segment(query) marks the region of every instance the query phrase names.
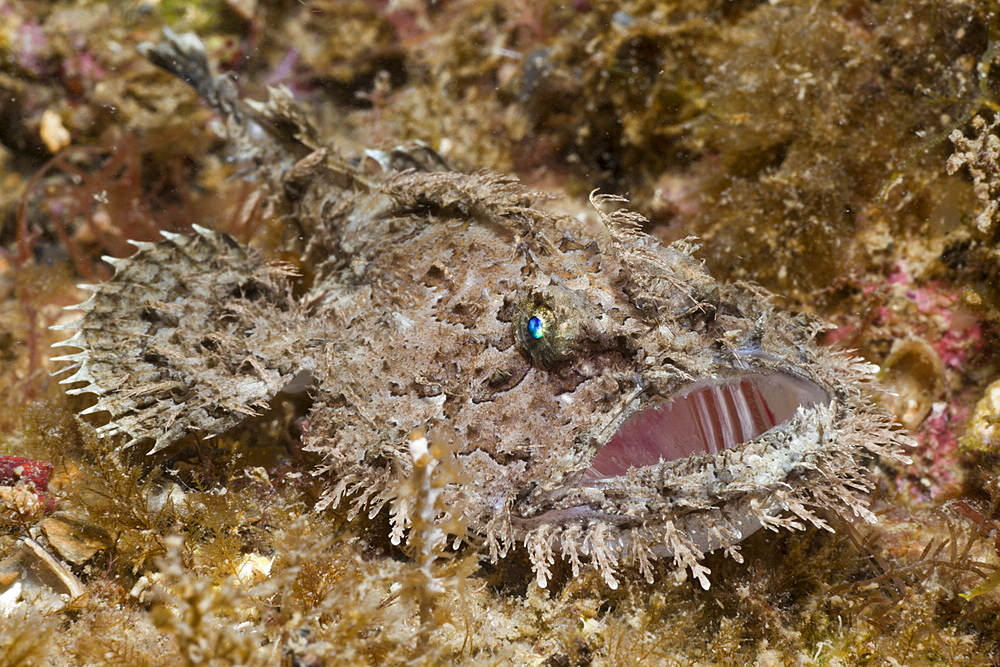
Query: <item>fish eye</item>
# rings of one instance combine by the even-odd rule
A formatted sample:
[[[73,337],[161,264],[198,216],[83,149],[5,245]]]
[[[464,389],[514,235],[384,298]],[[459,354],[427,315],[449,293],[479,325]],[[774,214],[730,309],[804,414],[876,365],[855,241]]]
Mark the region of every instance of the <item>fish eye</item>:
[[[551,287],[546,289],[537,289],[521,296],[516,305],[513,317],[514,334],[519,348],[537,364],[543,366],[550,366],[571,356],[577,346],[579,334],[579,314],[571,303],[560,293]]]
[[[526,326],[527,331],[530,337],[537,340],[544,337],[548,328],[548,321],[537,315],[533,315],[528,320]]]

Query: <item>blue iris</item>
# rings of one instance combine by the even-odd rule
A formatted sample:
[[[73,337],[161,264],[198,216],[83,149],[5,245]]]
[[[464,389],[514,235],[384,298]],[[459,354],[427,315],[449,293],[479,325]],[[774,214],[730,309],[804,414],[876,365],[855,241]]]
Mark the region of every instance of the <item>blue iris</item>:
[[[527,330],[530,336],[535,339],[539,339],[543,337],[545,332],[545,323],[539,316],[532,316],[527,323]]]

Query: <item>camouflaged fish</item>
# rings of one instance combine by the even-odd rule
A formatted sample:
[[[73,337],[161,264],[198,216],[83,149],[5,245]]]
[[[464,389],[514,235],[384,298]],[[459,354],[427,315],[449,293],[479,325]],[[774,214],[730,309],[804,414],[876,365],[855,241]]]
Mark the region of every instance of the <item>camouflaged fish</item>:
[[[590,223],[544,211],[515,179],[486,171],[454,172],[429,148],[372,151],[355,164],[323,145],[286,90],[276,88],[264,104],[241,100],[228,79],[213,76],[198,38],[168,34],[164,44],[143,47],[148,58],[193,86],[221,114],[241,160],[304,239],[299,250],[311,279],[305,296],[293,296],[286,267],[270,264],[228,236],[197,227],[192,235],[165,234],[166,241],[142,244],[129,259],[111,259],[117,274],[79,308],[86,313],[65,345],[83,349],[62,358],[74,362],[70,393],[96,393],[97,403],[86,411],[111,413],[100,433],[159,451],[187,434],[218,435],[265,408],[276,393],[307,381],[313,401],[304,443],[324,457],[330,485],[326,503],[353,503],[353,512],[389,510],[396,535],[405,536],[413,500],[397,491],[415,466],[409,447],[414,428],[449,444],[462,478],[442,489],[443,507],[459,508],[470,541],[496,561],[518,544],[528,549],[539,584],[545,585],[556,557],[566,559],[574,569],[597,567],[612,587],[619,568],[636,565],[651,579],[654,559],[668,557],[709,587],[703,554],[720,548],[739,561],[738,542],[760,528],[822,526],[827,509],[875,520],[859,495],[872,487],[866,463],[874,455],[902,462],[907,438],[862,393],[874,369],[862,360],[816,345],[822,321],[776,310],[764,289],[743,283],[719,284],[691,254],[696,248],[687,241],[664,246],[642,231],[643,218],[619,208],[614,197],[595,197],[596,221]]]

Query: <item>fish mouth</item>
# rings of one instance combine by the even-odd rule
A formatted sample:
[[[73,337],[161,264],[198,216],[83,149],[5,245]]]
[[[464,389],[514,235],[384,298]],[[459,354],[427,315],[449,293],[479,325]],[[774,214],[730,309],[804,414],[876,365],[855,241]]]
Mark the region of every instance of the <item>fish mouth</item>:
[[[579,480],[582,486],[598,486],[605,480],[625,475],[629,470],[689,457],[715,454],[753,440],[790,420],[799,409],[831,402],[828,393],[811,381],[782,372],[752,372],[741,375],[698,381],[666,400],[658,401],[634,413],[625,419],[616,432],[598,452]]]

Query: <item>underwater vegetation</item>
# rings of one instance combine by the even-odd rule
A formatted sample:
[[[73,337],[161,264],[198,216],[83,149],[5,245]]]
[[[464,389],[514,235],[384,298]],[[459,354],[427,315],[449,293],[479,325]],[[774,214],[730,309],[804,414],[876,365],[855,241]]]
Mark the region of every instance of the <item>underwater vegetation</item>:
[[[1000,499],[997,396],[998,244],[997,7],[989,2],[887,0],[883,2],[598,2],[376,1],[32,2],[0,0],[0,649],[4,664],[844,664],[996,664],[1000,659]],[[280,393],[241,423],[207,440],[187,433],[154,455],[97,433],[107,416],[76,417],[95,399],[63,392],[50,345],[66,336],[49,328],[79,317],[62,309],[88,297],[76,284],[104,282],[115,272],[101,257],[123,258],[135,251],[126,241],[161,241],[160,231],[191,233],[193,223],[229,235],[270,263],[285,263],[289,293],[299,300],[323,273],[318,263],[304,261],[282,209],[240,170],[246,166],[224,143],[224,121],[186,86],[152,66],[136,50],[167,28],[196,32],[244,99],[267,100],[266,85],[284,85],[337,152],[358,162],[365,152],[421,140],[459,171],[487,167],[563,197],[543,204],[554,215],[595,219],[585,194],[593,190],[627,196],[648,232],[667,242],[698,235],[707,270],[719,281],[751,280],[782,296],[773,308],[819,315],[835,326],[822,337],[835,349],[857,349],[892,393],[870,393],[916,439],[909,463],[867,460],[876,490],[860,497],[877,524],[823,514],[834,530],[758,531],[740,542],[743,563],[708,553],[711,587],[707,591],[666,558],[651,563],[652,584],[639,569],[623,569],[611,589],[599,568],[575,573],[570,561],[554,557],[545,589],[537,585],[529,552],[519,542],[497,563],[444,537],[436,519],[447,489],[466,474],[446,445],[431,438],[409,452],[412,469],[394,479],[393,495],[409,502],[409,540],[393,543],[389,514],[326,504],[329,460],[311,446],[311,392]],[[471,526],[459,516],[444,532],[458,536]]]

